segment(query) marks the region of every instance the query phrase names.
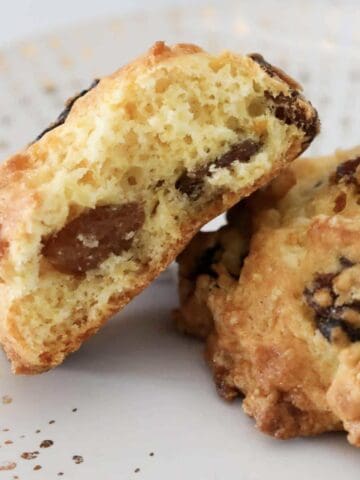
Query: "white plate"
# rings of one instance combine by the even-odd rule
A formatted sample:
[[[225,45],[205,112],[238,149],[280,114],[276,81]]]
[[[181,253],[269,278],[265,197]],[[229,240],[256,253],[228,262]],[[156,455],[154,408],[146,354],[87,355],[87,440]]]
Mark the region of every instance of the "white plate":
[[[45,480],[60,478],[75,480],[111,480],[139,478],[146,480],[172,479],[221,480],[228,478],[247,479],[293,479],[316,478],[337,479],[346,473],[347,479],[359,478],[360,452],[346,444],[344,434],[325,435],[318,438],[280,442],[256,432],[252,421],[242,413],[239,401],[228,405],[216,395],[210,374],[202,358],[202,344],[177,334],[171,322],[170,311],[177,303],[175,283],[168,271],[58,369],[38,377],[13,377],[3,354],[0,359],[0,398],[7,395],[12,403],[0,402],[0,479]],[[111,71],[141,52],[157,39],[195,42],[211,49],[231,48],[245,52],[258,51],[302,81],[307,95],[319,110],[323,123],[323,132],[312,148],[312,153],[326,153],[337,147],[348,147],[358,143],[360,100],[360,36],[358,28],[360,11],[354,2],[316,1],[289,2],[274,0],[259,2],[223,2],[218,7],[162,10],[97,22],[61,31],[10,46],[0,53],[0,147],[4,157],[35,137],[58,113],[65,98],[90,84],[92,78]],[[37,452],[38,456],[33,460],[22,459],[22,452]],[[42,440],[51,440],[55,443],[48,448],[40,448]],[[82,455],[84,462],[76,464],[73,455]],[[1,468],[16,463],[15,469],[6,471]]]

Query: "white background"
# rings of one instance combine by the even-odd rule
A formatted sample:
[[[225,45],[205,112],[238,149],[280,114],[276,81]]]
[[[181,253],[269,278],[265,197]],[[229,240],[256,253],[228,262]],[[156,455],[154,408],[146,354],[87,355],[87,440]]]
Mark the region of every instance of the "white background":
[[[10,41],[23,38],[24,36],[46,32],[51,29],[67,25],[94,18],[111,16],[115,14],[119,14],[144,8],[148,9],[163,6],[182,5],[182,6],[207,3],[202,0],[130,0],[0,0],[0,45]]]

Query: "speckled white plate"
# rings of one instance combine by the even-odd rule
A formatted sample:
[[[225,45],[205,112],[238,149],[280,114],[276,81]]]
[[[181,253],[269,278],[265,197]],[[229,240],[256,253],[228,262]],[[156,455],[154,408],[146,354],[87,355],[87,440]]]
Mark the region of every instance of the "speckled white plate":
[[[202,358],[202,346],[197,342],[176,334],[170,319],[170,312],[177,302],[175,285],[169,270],[57,370],[35,377],[13,377],[4,355],[0,355],[0,480],[49,480],[59,478],[74,480],[172,479],[217,480],[236,478],[240,480],[325,478],[331,480],[346,475],[347,480],[359,478],[360,452],[346,444],[344,434],[326,435],[312,439],[279,442],[256,432],[252,421],[242,413],[239,401],[228,405],[216,395],[210,375]],[[117,19],[103,20],[53,33],[10,46],[0,52],[0,152],[2,157],[20,148],[34,137],[60,112],[64,99],[90,84],[93,78],[113,70],[144,50],[157,39],[195,42],[211,49],[231,48],[242,52],[259,51],[270,61],[281,66],[304,84],[306,93],[318,109],[323,123],[322,134],[312,147],[312,153],[327,153],[337,147],[349,147],[359,142],[360,122],[360,35],[358,27],[360,16],[358,1],[259,1],[223,2],[216,7],[151,11]]]

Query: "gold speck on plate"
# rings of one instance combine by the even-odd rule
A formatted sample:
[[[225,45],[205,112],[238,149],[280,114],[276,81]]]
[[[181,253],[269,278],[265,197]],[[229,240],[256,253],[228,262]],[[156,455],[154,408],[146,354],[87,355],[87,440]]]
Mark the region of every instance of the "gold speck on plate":
[[[49,80],[46,80],[42,82],[42,88],[45,94],[52,94],[56,92],[57,91],[57,87],[55,83],[53,81]]]
[[[240,34],[243,35],[249,33],[250,29],[249,25],[245,22],[243,18],[239,18],[235,20],[233,28],[234,33]]]
[[[37,47],[33,44],[29,42],[25,43],[23,43],[20,47],[20,51],[22,55],[28,58],[33,58],[37,56],[38,50],[37,52]]]
[[[51,48],[55,49],[59,49],[60,47],[60,39],[56,36],[50,36],[48,40],[48,44]]]
[[[63,55],[63,56],[60,57],[60,62],[63,67],[69,69],[67,68],[71,68],[73,64],[73,60],[68,56]]]

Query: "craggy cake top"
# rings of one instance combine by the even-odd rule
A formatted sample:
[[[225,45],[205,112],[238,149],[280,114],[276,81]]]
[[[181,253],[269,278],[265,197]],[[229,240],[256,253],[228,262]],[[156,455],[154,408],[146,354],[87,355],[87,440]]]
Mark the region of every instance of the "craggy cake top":
[[[180,288],[181,308],[176,318],[183,330],[207,338],[207,353],[220,393],[230,400],[240,392],[245,396],[243,404],[245,411],[255,418],[258,428],[279,438],[301,435],[312,435],[323,431],[343,429],[349,432],[349,441],[359,447],[360,440],[360,279],[360,147],[328,157],[297,160],[265,189],[230,211],[229,225],[214,233],[200,233],[180,257]]]

